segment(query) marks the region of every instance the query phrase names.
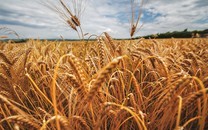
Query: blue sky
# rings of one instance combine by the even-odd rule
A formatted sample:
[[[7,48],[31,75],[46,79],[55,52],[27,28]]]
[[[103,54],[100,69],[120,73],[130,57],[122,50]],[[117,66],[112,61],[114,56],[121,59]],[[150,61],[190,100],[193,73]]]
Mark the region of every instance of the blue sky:
[[[0,0],[0,27],[7,27],[15,31],[23,38],[60,38],[60,35],[66,38],[78,38],[76,33],[67,26],[59,16],[59,15],[42,4],[45,0]],[[143,9],[142,17],[139,25],[143,24],[142,28],[137,32],[135,36],[139,36],[177,30],[179,31],[183,30],[187,28],[190,30],[202,30],[208,28],[208,0],[146,0]],[[117,38],[129,38],[130,20],[131,16],[130,3],[131,0],[84,0],[84,11],[81,17],[81,21],[82,27],[85,33],[100,35],[103,32],[108,32],[112,37]],[[57,0],[46,0],[57,5]],[[0,35],[4,35],[4,31],[0,30]],[[138,6],[134,7],[138,10]],[[13,37],[12,34],[8,36]]]

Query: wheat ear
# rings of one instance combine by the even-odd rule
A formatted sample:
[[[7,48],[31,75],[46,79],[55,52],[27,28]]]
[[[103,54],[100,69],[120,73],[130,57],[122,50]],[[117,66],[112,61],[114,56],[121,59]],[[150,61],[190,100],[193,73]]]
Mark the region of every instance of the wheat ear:
[[[80,26],[81,25],[79,20],[76,15],[72,15],[74,16],[71,16],[71,19],[73,23],[77,26]]]
[[[190,97],[189,95],[188,99],[183,99],[185,100],[182,108],[182,111],[185,111],[188,106],[189,108],[190,104],[194,103],[197,99],[202,97],[204,93],[208,93],[208,88],[205,89],[201,90],[198,90],[200,91],[193,93]]]
[[[98,50],[99,48],[99,52],[100,64],[100,68],[103,68],[105,65],[105,54],[104,43],[102,39],[102,37],[98,37],[97,44],[98,42],[98,48],[99,46]]]
[[[77,31],[77,29],[75,25],[71,20],[68,20],[66,21],[71,28],[76,31]]]
[[[6,120],[6,121],[13,122],[17,124],[19,124],[25,126],[27,127],[25,128],[30,128],[30,129],[34,128],[35,129],[39,129],[40,127],[40,126],[37,122],[39,121],[35,121],[33,118],[26,116],[21,115],[17,115],[15,116],[11,116],[6,118],[0,121],[2,122]]]
[[[4,52],[0,51],[0,56],[4,61],[5,62],[11,65],[12,65],[12,63],[7,57]]]
[[[68,78],[71,85],[72,85],[80,96],[81,97],[83,97],[84,94],[86,94],[85,88],[84,90],[83,88],[78,82],[75,76],[71,74],[66,74],[67,76],[67,80]]]
[[[0,62],[0,66],[4,69],[7,75],[11,78],[12,78],[12,77],[9,66],[4,62]]]
[[[111,48],[112,48],[112,51],[115,51],[116,47],[113,42],[113,40],[110,35],[106,32],[104,32],[104,34],[107,39],[108,43],[109,43]]]
[[[99,130],[99,128],[102,124],[104,119],[111,115],[115,116],[116,114],[113,110],[113,106],[107,105],[109,104],[104,104],[104,105],[101,110],[100,109],[99,115],[97,119],[97,121],[93,129],[98,130]]]
[[[69,118],[69,121],[73,122],[73,124],[78,124],[78,126],[82,126],[84,130],[90,130],[92,129],[88,126],[87,122],[82,118],[84,117],[78,116],[73,116]]]
[[[2,85],[3,83],[4,87],[9,87],[10,85],[10,84],[9,80],[5,74],[1,73],[0,74],[0,80],[2,84],[0,85]]]
[[[111,71],[111,70],[115,68],[120,61],[125,57],[127,56],[120,56],[122,57],[118,57],[114,59],[107,65],[100,71],[102,72],[99,72],[97,77],[94,82],[93,81],[92,87],[86,96],[85,101],[84,99],[85,103],[88,103],[93,100],[94,96],[97,92],[101,86],[101,84],[102,84],[104,80]]]
[[[85,87],[85,85],[87,82],[87,77],[85,73],[85,69],[84,71],[83,67],[79,61],[74,55],[70,54],[68,55],[69,57],[69,62],[71,66],[72,66],[76,73],[78,77],[78,80],[82,82],[80,83],[84,86],[83,87]],[[86,88],[82,88],[84,89]]]
[[[54,116],[49,119],[45,122],[43,124],[40,129],[40,130],[44,130],[46,128],[47,124],[48,124],[55,120],[59,121],[60,125],[62,126],[64,130],[66,130],[70,129],[70,126],[69,121],[63,116],[57,115],[55,116]]]

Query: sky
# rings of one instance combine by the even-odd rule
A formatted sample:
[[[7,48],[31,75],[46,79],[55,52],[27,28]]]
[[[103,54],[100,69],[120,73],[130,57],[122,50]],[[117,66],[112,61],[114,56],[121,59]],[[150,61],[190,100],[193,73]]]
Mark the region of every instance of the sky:
[[[49,6],[54,5],[61,10],[61,6],[58,0],[0,0],[0,27],[6,27],[18,33],[21,38],[38,38],[43,39],[58,38],[62,37],[66,39],[74,39],[78,38],[77,33],[68,26],[63,19],[63,16],[55,11],[49,8]],[[142,7],[142,13],[140,21],[138,25],[139,27],[142,25],[141,29],[136,32],[135,36],[142,36],[146,35],[166,32],[170,31],[181,31],[187,28],[189,30],[203,30],[208,28],[208,0],[145,0],[144,4]],[[88,33],[87,37],[92,34],[99,35],[103,32],[107,32],[114,38],[129,38],[130,36],[129,32],[130,28],[131,16],[131,0],[65,0],[66,4],[71,8],[73,13],[73,8],[72,1],[77,1],[83,6],[78,6],[78,9],[81,9],[81,13],[80,17],[81,25],[84,33]],[[139,10],[140,6],[139,7],[140,0],[135,0],[134,8],[135,10],[135,15],[138,15]],[[0,36],[8,33],[1,29],[0,32]],[[8,37],[13,38],[12,33]]]

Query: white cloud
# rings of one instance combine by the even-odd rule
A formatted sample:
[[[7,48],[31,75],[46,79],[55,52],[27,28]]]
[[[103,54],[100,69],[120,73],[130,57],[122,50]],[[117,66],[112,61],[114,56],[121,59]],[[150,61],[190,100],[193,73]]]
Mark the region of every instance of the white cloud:
[[[144,34],[149,34],[149,32],[156,33],[164,32],[169,31],[182,30],[186,28],[190,29],[191,30],[200,29],[204,29],[208,27],[208,21],[205,21],[204,18],[208,18],[208,14],[207,10],[208,6],[208,2],[206,2],[202,0],[183,0],[185,1],[177,0],[172,1],[162,0],[158,1],[154,0],[150,0],[145,6],[145,10],[146,10],[154,14],[160,14],[155,20],[148,23],[144,26],[144,30],[142,30],[143,35]],[[203,3],[204,2],[203,6],[197,7],[199,3]]]
[[[77,38],[77,34],[72,30],[68,27],[64,23],[56,13],[41,4],[45,0],[14,0],[5,0],[0,0],[0,26],[5,26],[10,28],[14,30],[20,34],[24,37],[39,38],[59,38],[61,34],[65,38]],[[146,21],[143,27],[136,35],[144,35],[169,31],[182,30],[186,28],[191,30],[198,29],[205,29],[208,25],[208,2],[201,0],[176,0],[172,1],[162,0],[148,0],[143,7],[145,12],[154,17],[155,19],[147,20],[144,13],[142,19]],[[99,35],[106,30],[112,37],[119,38],[129,38],[129,22],[131,14],[130,11],[130,0],[86,0],[85,10],[81,18],[81,22],[84,32],[87,33]],[[47,0],[53,2],[58,0]]]

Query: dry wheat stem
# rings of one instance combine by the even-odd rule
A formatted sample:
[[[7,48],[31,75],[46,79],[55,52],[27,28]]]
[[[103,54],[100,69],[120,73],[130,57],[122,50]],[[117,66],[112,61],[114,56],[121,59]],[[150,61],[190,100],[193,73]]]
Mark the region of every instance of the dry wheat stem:
[[[124,106],[111,102],[107,102],[104,104],[107,104],[111,106],[112,104],[112,106],[116,106],[127,111],[128,112],[132,115],[137,123],[137,124],[139,128],[139,129],[146,130],[147,130],[147,129],[144,123],[141,118],[142,117],[140,117],[134,112],[128,108]]]
[[[178,96],[179,100],[179,103],[177,115],[176,125],[175,129],[178,130],[176,129],[180,128],[180,122],[181,116],[182,102],[182,97],[180,96]]]
[[[32,83],[35,88],[36,91],[46,100],[49,104],[53,106],[53,104],[43,92],[42,92],[34,81],[27,72],[25,75],[27,76]]]

